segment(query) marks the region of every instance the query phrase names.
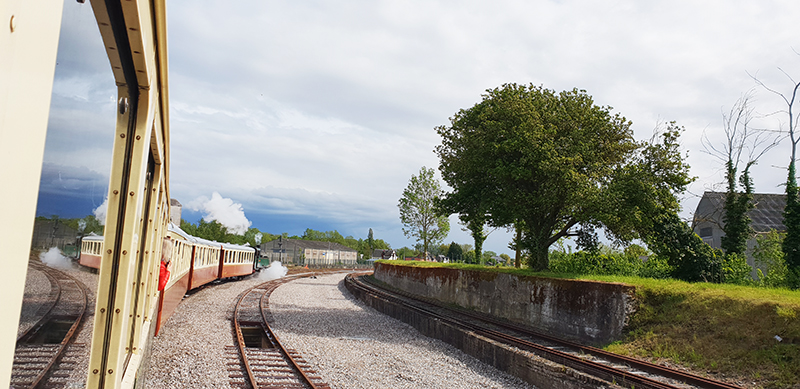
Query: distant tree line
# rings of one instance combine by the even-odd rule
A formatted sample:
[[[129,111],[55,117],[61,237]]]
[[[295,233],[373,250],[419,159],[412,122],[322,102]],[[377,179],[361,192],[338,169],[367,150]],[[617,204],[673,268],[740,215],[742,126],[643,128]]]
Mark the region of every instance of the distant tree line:
[[[316,241],[338,243],[355,250],[360,254],[360,260],[365,260],[371,258],[374,249],[391,249],[390,244],[381,239],[374,239],[371,228],[366,239],[361,238],[357,239],[352,236],[344,236],[335,230],[329,231],[319,231],[307,228],[301,237],[295,235],[289,236],[287,232],[277,235],[261,231],[257,228],[250,227],[243,236],[228,232],[227,228],[215,220],[209,222],[202,218],[196,225],[185,220],[181,220],[181,229],[190,235],[209,240],[242,245],[248,244],[254,247],[261,243],[269,242],[279,238]]]
[[[50,218],[42,216],[36,217],[36,220],[50,220],[59,222],[85,235],[92,233],[99,235],[103,235],[104,231],[104,227],[94,215],[89,215],[82,218],[61,218],[56,215],[52,215]]]

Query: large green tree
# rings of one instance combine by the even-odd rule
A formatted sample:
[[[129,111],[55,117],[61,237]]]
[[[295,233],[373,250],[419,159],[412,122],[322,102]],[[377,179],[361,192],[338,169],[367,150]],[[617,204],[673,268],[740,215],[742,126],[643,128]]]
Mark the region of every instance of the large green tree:
[[[412,237],[422,244],[424,254],[429,253],[429,247],[433,244],[440,244],[449,232],[449,221],[447,216],[442,215],[436,204],[442,193],[441,186],[436,178],[434,169],[430,169],[423,166],[417,176],[412,175],[409,184],[404,190],[398,204],[400,212],[400,219],[404,226],[403,231],[407,237]]]
[[[529,265],[538,271],[548,267],[548,248],[577,225],[600,226],[613,238],[625,241],[642,236],[652,230],[653,215],[679,209],[674,193],[684,190],[690,179],[677,144],[680,129],[673,124],[656,134],[649,143],[634,140],[630,122],[618,114],[612,114],[610,107],[597,106],[585,91],[575,89],[558,93],[540,86],[507,84],[499,88],[489,90],[475,106],[457,112],[448,125],[435,128],[443,141],[435,150],[440,159],[440,172],[453,191],[444,195],[442,208],[462,214],[484,216],[489,224],[497,227],[517,224],[523,231],[516,244],[529,252]]]

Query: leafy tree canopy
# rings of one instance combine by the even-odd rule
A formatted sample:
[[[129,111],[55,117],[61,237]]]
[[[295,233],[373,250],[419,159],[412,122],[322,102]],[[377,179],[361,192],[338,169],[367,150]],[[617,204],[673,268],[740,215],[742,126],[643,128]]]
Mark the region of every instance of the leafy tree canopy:
[[[422,251],[429,254],[431,245],[437,245],[442,242],[449,232],[449,221],[447,216],[442,215],[436,204],[442,192],[440,185],[434,174],[434,169],[430,169],[423,166],[420,171],[418,176],[412,175],[409,184],[404,190],[398,204],[401,222],[404,226],[403,231],[406,236],[415,238],[422,243]]]
[[[458,244],[453,242],[448,246],[447,256],[451,262],[459,262],[463,260],[463,251],[462,247]]]
[[[585,91],[575,89],[558,93],[540,86],[508,84],[487,91],[482,101],[470,108],[458,111],[448,125],[435,128],[443,141],[435,150],[440,159],[440,172],[453,191],[442,196],[441,208],[468,220],[485,219],[488,224],[499,227],[516,223],[523,228],[519,245],[530,253],[530,266],[537,270],[548,268],[548,247],[577,225],[603,228],[610,237],[622,241],[645,237],[653,230],[652,219],[656,215],[677,210],[679,206],[676,196],[691,180],[677,143],[681,129],[673,124],[655,134],[648,143],[634,140],[630,122],[618,114],[612,114],[610,107],[597,106]]]

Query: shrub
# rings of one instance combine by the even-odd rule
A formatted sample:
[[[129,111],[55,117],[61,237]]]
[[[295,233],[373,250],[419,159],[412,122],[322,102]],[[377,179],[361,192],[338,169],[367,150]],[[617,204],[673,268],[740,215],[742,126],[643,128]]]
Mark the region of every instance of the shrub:
[[[693,282],[699,281],[714,282],[722,282],[722,252],[709,246],[698,237],[686,223],[679,218],[677,214],[663,214],[654,224],[652,233],[648,238],[648,246],[659,256],[665,258],[673,269],[672,276],[681,280]]]
[[[723,256],[722,267],[723,279],[725,283],[744,285],[748,285],[754,283],[751,274],[752,268],[747,263],[746,256],[742,254],[728,253]]]
[[[643,264],[638,275],[641,277],[660,279],[665,279],[670,278],[674,270],[669,264],[667,259],[663,257],[655,255],[651,255]]]
[[[765,234],[758,235],[756,238],[756,245],[753,251],[753,256],[756,264],[766,268],[766,275],[758,268],[758,284],[767,287],[789,287],[787,277],[788,273],[788,269],[782,249],[782,245],[785,234],[772,230]]]
[[[643,266],[642,261],[637,257],[627,256],[621,253],[596,254],[589,252],[581,251],[574,253],[566,253],[562,251],[554,251],[550,253],[549,266],[551,271],[561,273],[584,274],[609,275],[635,276],[639,274],[640,270]]]

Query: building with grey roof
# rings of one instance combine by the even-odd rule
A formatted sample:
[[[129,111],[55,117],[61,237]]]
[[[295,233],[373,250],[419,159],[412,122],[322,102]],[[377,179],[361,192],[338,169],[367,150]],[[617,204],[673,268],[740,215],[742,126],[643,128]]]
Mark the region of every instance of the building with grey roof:
[[[693,231],[712,247],[721,248],[721,238],[726,235],[723,230],[724,224],[724,216],[725,192],[705,192],[696,209],[692,224]],[[786,202],[786,194],[768,194],[760,193],[753,195],[754,208],[748,212],[751,222],[751,226],[756,234],[762,234],[773,230],[785,232],[786,228],[783,223],[783,213]],[[748,240],[747,256],[748,264],[754,268],[752,275],[756,276],[755,265],[751,254],[756,242],[756,238],[752,238]]]
[[[182,212],[182,204],[176,199],[170,199],[170,222],[174,224],[179,226],[181,222]]]
[[[261,258],[268,258],[270,262],[279,261],[283,264],[292,264],[300,266],[308,265],[317,266],[356,265],[358,256],[357,250],[348,247],[338,243],[282,238],[281,238],[259,245]]]

